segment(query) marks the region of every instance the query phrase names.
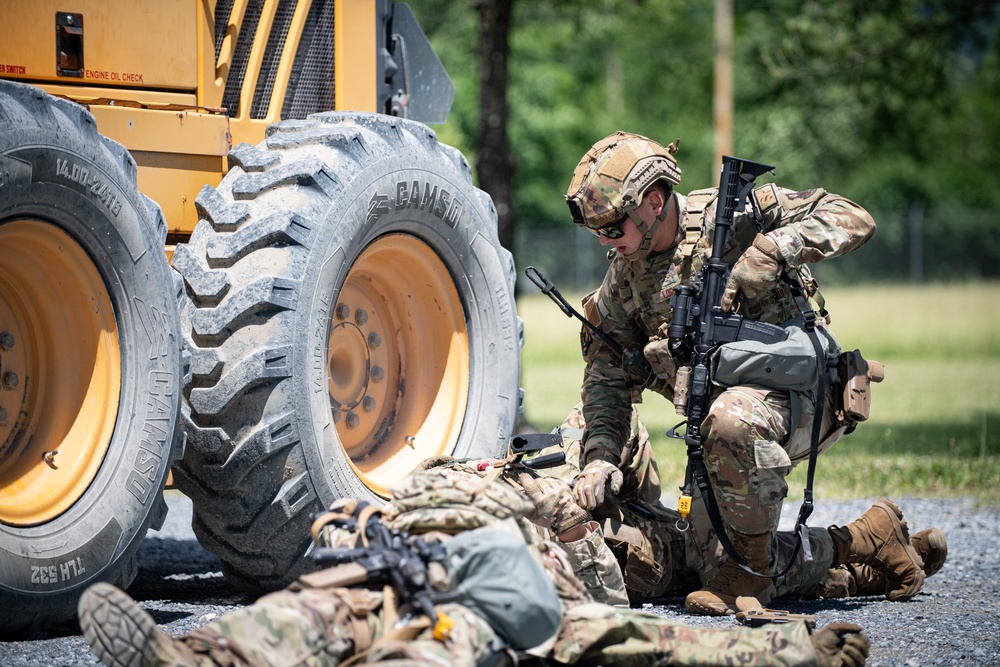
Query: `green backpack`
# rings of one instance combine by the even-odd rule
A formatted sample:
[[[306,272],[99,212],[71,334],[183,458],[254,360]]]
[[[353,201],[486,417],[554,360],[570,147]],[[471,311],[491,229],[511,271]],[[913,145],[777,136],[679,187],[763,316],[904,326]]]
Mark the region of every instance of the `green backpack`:
[[[541,644],[559,629],[561,621],[561,603],[554,585],[542,566],[533,556],[524,542],[510,533],[492,528],[482,528],[461,533],[445,542],[446,557],[444,565],[452,581],[452,594],[447,598],[469,608],[487,621],[500,638],[514,649],[524,650]]]

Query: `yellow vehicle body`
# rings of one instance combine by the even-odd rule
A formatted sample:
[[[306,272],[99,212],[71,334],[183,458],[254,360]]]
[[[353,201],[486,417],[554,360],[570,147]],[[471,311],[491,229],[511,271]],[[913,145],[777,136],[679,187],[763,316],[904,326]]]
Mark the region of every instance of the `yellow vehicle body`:
[[[0,4],[0,346],[0,637],[41,634],[72,618],[81,591],[98,579],[126,587],[136,575],[136,552],[148,529],[160,527],[168,511],[162,492],[170,480],[192,500],[194,534],[221,559],[226,577],[240,588],[259,593],[285,586],[307,568],[311,517],[342,496],[384,503],[394,484],[427,457],[485,458],[500,455],[513,433],[523,398],[518,383],[522,327],[515,311],[513,257],[499,244],[493,202],[473,185],[469,162],[422,123],[444,123],[455,91],[407,5],[386,0],[35,0]]]
[[[267,126],[283,118],[282,111],[304,26],[315,3],[311,0],[292,2],[278,0],[221,2],[217,0],[132,0],[112,3],[107,0],[38,0],[4,6],[3,21],[17,27],[24,40],[0,39],[0,77],[34,83],[49,93],[83,103],[95,117],[100,132],[127,147],[138,165],[138,188],[162,207],[172,242],[188,237],[199,219],[193,201],[204,185],[216,186],[228,169],[226,154],[239,142],[255,144],[263,140]],[[331,4],[335,29],[327,86],[335,91],[335,104],[307,112],[335,109],[377,112],[377,37],[376,0],[334,0]],[[227,85],[235,66],[242,75],[240,86]],[[271,86],[258,85],[269,73]]]

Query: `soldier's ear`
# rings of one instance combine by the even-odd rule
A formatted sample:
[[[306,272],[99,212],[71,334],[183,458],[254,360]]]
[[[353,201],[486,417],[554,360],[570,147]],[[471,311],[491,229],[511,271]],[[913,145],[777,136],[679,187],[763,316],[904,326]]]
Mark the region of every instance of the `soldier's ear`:
[[[663,212],[663,208],[667,205],[668,200],[663,190],[658,183],[650,187],[645,196],[649,204],[654,216],[658,216]]]

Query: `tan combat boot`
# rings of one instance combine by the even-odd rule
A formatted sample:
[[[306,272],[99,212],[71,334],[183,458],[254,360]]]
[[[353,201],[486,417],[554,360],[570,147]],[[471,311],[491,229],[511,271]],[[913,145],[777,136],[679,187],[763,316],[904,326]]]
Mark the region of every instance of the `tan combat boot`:
[[[923,569],[926,577],[930,577],[939,571],[947,559],[947,543],[944,533],[937,526],[918,532],[911,536],[910,542],[914,549],[921,558],[924,564]],[[886,593],[887,578],[884,573],[868,565],[847,564],[847,570],[853,578],[856,589],[853,595],[871,595]]]
[[[843,527],[832,526],[828,529],[835,547],[835,566],[847,564],[867,564],[886,577],[885,593],[888,600],[898,601],[911,599],[918,593],[925,579],[924,564],[910,542],[908,531],[901,511],[895,503],[883,498],[878,501],[858,519]]]
[[[201,667],[212,663],[200,661],[192,651],[181,642],[158,630],[154,619],[125,593],[111,584],[101,582],[90,586],[83,594],[78,604],[78,613],[81,630],[92,650],[104,665],[112,667]]]
[[[692,614],[699,615],[719,616],[737,613],[736,598],[743,596],[756,598],[764,607],[777,595],[772,579],[756,576],[745,571],[731,560],[727,560],[711,580],[700,590],[688,594],[685,601],[687,610]],[[770,570],[769,548],[772,536],[768,534],[753,536],[745,535],[734,531],[732,537],[734,547],[752,569],[762,574],[767,574]]]

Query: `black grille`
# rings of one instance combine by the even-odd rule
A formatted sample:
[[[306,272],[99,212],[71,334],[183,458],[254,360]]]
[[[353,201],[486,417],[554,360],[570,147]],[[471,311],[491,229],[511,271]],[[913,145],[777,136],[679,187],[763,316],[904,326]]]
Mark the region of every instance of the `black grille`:
[[[297,0],[280,0],[272,25],[257,81],[250,114],[250,118],[261,119],[266,117],[282,51],[294,13]]]
[[[215,62],[218,62],[220,52],[225,33],[234,2],[234,0],[219,0],[215,10]]]
[[[312,113],[330,110],[335,107],[334,52],[334,0],[314,0],[307,19],[295,58],[281,114],[281,119],[302,119]]]
[[[239,34],[231,67],[227,79],[223,97],[223,105],[227,110],[229,117],[236,117],[239,113],[239,100],[248,60],[261,15],[264,0],[250,0],[247,7]]]

